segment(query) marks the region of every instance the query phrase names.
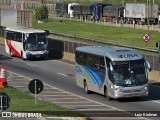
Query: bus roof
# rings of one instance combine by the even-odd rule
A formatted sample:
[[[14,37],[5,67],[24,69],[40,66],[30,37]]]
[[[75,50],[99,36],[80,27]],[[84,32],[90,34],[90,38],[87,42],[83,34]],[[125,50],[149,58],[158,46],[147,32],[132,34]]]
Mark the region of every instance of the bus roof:
[[[4,30],[16,31],[16,32],[29,33],[44,33],[46,31],[32,28],[23,27],[17,26],[15,27],[8,27]]]
[[[77,46],[76,51],[86,52],[87,53],[94,54],[102,56],[106,56],[107,57],[113,61],[119,61],[134,60],[143,59],[144,57],[141,53],[136,50],[128,48],[119,47],[115,47],[101,46],[80,46],[82,47],[78,47]]]

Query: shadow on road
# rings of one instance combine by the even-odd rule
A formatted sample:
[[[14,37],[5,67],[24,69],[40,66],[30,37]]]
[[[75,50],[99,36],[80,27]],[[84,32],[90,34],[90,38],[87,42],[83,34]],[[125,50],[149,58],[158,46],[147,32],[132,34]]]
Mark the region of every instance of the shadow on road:
[[[0,54],[0,61],[5,60],[13,59],[13,58],[5,56]]]

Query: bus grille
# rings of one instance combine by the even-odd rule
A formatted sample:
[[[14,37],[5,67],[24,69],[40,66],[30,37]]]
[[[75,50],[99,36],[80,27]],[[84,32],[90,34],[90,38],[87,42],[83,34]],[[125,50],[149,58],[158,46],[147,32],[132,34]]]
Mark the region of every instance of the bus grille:
[[[127,93],[137,92],[141,92],[141,90],[140,89],[137,89],[133,90],[125,90],[122,92]]]

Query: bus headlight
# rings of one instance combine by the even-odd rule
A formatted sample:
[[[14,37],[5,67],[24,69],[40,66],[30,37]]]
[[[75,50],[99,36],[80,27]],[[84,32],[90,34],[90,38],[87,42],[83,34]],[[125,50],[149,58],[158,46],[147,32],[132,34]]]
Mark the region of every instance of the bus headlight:
[[[145,87],[140,90],[144,91],[142,90],[148,90],[148,87]]]
[[[121,92],[123,90],[120,88],[115,88],[116,91]]]
[[[148,90],[148,87],[144,87],[144,90]]]

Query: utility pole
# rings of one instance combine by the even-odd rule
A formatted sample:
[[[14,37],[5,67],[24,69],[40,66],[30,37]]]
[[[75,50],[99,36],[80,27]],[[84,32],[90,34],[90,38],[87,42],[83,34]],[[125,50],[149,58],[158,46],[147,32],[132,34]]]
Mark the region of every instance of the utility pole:
[[[124,0],[122,0],[122,4],[124,7],[125,2],[124,4]]]
[[[147,6],[148,10],[147,11],[148,15],[147,16],[147,20],[148,32],[149,34],[149,1],[151,0],[147,0]]]

